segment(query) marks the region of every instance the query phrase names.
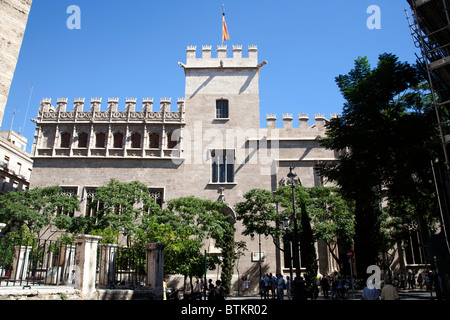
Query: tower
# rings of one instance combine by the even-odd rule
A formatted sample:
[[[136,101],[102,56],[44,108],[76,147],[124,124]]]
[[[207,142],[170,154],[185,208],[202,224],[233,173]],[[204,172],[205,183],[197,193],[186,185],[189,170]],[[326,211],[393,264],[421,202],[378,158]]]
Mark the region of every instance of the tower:
[[[266,62],[258,64],[257,46],[248,46],[248,57],[242,57],[242,46],[234,45],[232,51],[232,57],[227,57],[227,45],[217,46],[217,57],[211,57],[211,46],[203,45],[201,57],[196,58],[196,46],[188,46],[186,64],[179,63],[184,68],[186,80],[185,89],[186,108],[190,110],[186,117],[187,124],[191,124],[196,121],[201,121],[204,128],[216,128],[221,129],[229,127],[244,127],[259,128],[260,121],[259,112],[259,70]]]

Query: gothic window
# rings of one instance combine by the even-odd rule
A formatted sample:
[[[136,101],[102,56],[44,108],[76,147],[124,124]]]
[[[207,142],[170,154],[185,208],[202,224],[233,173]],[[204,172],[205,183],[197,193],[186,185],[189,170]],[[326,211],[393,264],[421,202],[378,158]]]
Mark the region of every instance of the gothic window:
[[[141,136],[140,134],[136,132],[131,135],[131,148],[141,148]]]
[[[85,191],[86,202],[85,215],[87,217],[94,217],[98,211],[102,209],[104,205],[102,202],[96,201],[95,202],[95,198],[97,190],[96,188],[86,188]]]
[[[162,208],[163,200],[164,189],[156,188],[149,188],[149,194],[150,196],[156,203],[158,205]],[[148,207],[144,207],[144,211],[147,212],[149,212],[149,208]]]
[[[83,132],[78,135],[78,147],[81,148],[86,148],[88,143],[88,134],[84,132]]]
[[[154,132],[150,134],[150,148],[159,148],[160,141],[160,137],[158,133]]]
[[[169,132],[167,135],[167,147],[168,149],[172,149],[176,148],[176,147],[178,143],[178,136],[176,132]]]
[[[212,172],[211,181],[214,183],[234,183],[234,150],[212,150],[211,154],[212,164]]]
[[[65,195],[71,197],[77,197],[78,188],[76,187],[61,187],[60,195]],[[67,215],[71,217],[74,217],[75,211],[75,209],[69,211],[68,208],[64,208],[63,206],[58,206],[57,209],[57,214],[59,215],[63,215],[61,214]]]
[[[63,132],[61,135],[60,147],[63,148],[68,148],[70,147],[71,139],[71,134],[67,132]]]
[[[216,118],[219,119],[227,119],[229,116],[228,104],[228,100],[216,100]]]
[[[101,132],[96,134],[96,145],[95,143],[96,148],[105,148],[105,143],[106,137],[105,133]]]
[[[116,148],[123,148],[123,141],[124,137],[122,133],[120,132],[116,132],[114,135],[113,143],[114,141],[113,147]]]

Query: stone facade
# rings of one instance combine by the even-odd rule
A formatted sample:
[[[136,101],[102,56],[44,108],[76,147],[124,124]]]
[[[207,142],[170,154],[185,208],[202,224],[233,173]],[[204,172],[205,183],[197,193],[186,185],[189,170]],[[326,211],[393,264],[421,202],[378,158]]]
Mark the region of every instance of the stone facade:
[[[32,0],[2,0],[0,3],[0,126],[1,126],[9,92],[15,69],[19,55],[26,26],[29,12],[31,8]]]
[[[185,72],[185,97],[177,100],[175,109],[170,98],[161,98],[159,110],[154,110],[153,99],[145,98],[138,104],[136,99],[126,99],[123,112],[118,109],[119,101],[115,98],[108,98],[106,111],[101,108],[102,98],[91,98],[90,110],[84,110],[84,99],[75,99],[72,110],[67,110],[67,99],[57,99],[56,107],[51,104],[51,99],[43,99],[37,119],[32,154],[34,165],[31,181],[31,187],[59,185],[77,194],[83,200],[79,214],[86,214],[85,209],[90,194],[96,187],[106,185],[112,177],[123,182],[138,180],[147,185],[162,205],[168,200],[184,196],[194,196],[205,199],[225,201],[229,206],[229,213],[234,215],[234,205],[243,200],[243,195],[254,187],[274,191],[287,175],[290,165],[294,167],[304,186],[319,186],[323,184],[314,167],[318,162],[336,160],[335,152],[321,148],[317,139],[325,133],[324,125],[327,120],[323,114],[314,114],[314,124],[310,126],[308,115],[298,114],[299,126],[293,126],[293,114],[283,114],[283,128],[276,128],[276,114],[267,114],[267,128],[260,128],[259,93],[259,78],[261,69],[267,62],[258,63],[257,46],[248,46],[248,57],[242,56],[242,46],[232,46],[232,57],[227,52],[227,46],[217,46],[217,56],[212,57],[211,46],[203,46],[201,56],[197,58],[197,48],[190,46],[187,50],[186,63],[178,63]],[[254,259],[259,250],[259,239],[241,236],[242,226],[237,222],[236,241],[246,241],[248,250],[240,260],[239,274],[251,278],[251,287],[256,288],[259,274],[259,262]],[[275,248],[271,239],[261,236],[261,248],[264,253],[263,272],[285,271],[283,257]],[[320,263],[321,273],[330,272],[336,269],[325,250],[320,249]],[[207,243],[207,250],[214,251],[214,243]]]
[[[0,194],[1,194],[11,191],[18,191],[27,190],[29,186],[29,181],[32,170],[33,162],[29,154],[25,151],[27,142],[27,139],[23,136],[11,130],[6,131],[0,131]]]

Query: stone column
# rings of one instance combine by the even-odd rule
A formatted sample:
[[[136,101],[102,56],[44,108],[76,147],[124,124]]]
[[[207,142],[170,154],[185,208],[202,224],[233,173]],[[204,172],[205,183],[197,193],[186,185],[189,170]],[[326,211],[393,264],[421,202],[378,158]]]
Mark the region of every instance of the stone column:
[[[76,289],[80,290],[83,296],[89,296],[95,292],[96,271],[97,263],[97,251],[98,243],[102,236],[81,235],[74,238],[77,244],[76,255],[75,264],[76,262],[75,287]]]
[[[11,278],[16,281],[19,280],[25,280],[28,273],[29,254],[30,254],[32,247],[30,246],[14,246],[14,252],[13,269],[11,273]]]
[[[147,252],[147,281],[146,285],[148,286],[150,290],[154,290],[156,300],[163,300],[163,290],[164,268],[164,248],[168,245],[161,243],[147,243],[145,245]]]

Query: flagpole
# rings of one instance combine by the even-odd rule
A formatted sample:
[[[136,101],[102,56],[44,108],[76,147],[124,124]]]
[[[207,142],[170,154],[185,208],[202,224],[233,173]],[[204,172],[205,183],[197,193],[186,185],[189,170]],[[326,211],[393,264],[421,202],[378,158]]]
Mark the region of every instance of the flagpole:
[[[224,37],[223,36],[223,19],[222,22],[222,47],[223,45],[224,38],[223,40]],[[225,16],[224,9],[224,4],[222,4],[222,12],[223,18]]]

